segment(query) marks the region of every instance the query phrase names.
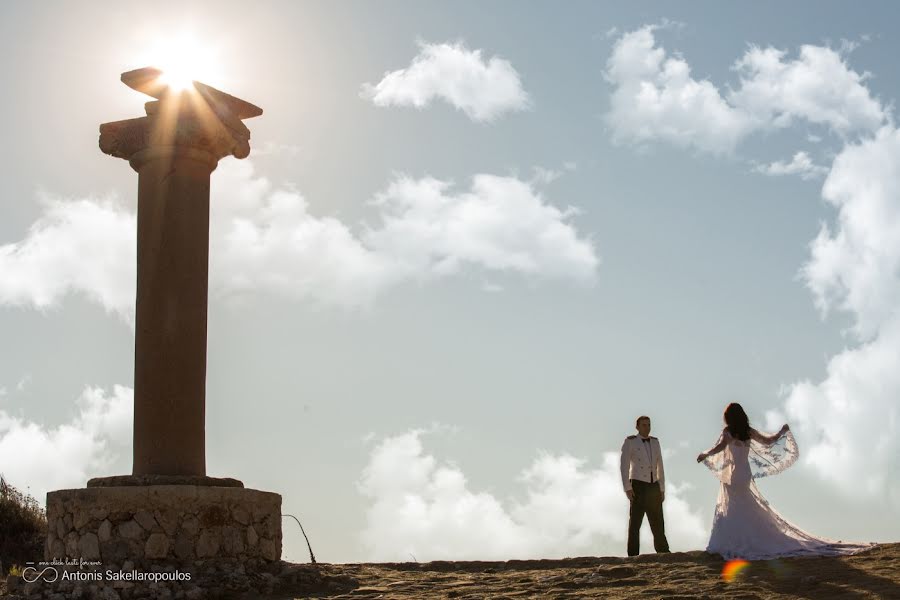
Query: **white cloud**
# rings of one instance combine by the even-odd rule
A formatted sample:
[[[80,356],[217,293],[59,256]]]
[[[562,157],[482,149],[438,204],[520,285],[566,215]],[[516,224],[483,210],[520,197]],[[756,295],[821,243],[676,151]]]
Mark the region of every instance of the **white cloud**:
[[[783,410],[798,436],[803,462],[820,476],[848,495],[889,501],[894,507],[900,507],[900,413],[897,400],[900,395],[900,315],[895,315],[881,330],[875,339],[855,348],[846,350],[829,360],[826,379],[818,384],[803,380],[789,387]]]
[[[133,389],[115,385],[111,393],[91,387],[85,389],[77,400],[78,414],[69,422],[52,428],[12,416],[0,409],[0,469],[11,484],[23,491],[27,491],[43,504],[48,490],[83,487],[91,477],[114,474],[109,472],[116,462],[130,453],[133,412]]]
[[[835,160],[821,192],[824,198],[838,210],[835,232],[825,225],[811,245],[811,256],[801,273],[823,312],[837,308],[854,317],[854,331],[861,344],[843,351],[829,361],[826,378],[817,384],[805,380],[788,387],[783,411],[806,439],[805,462],[823,478],[848,494],[888,499],[895,507],[900,506],[900,463],[900,411],[896,402],[900,394],[900,237],[900,167],[900,131],[888,125],[870,139],[847,145]]]
[[[539,192],[529,184],[515,178],[481,174],[474,177],[470,191],[452,192],[450,182],[429,178],[416,179],[400,176],[375,198],[375,204],[381,211],[382,225],[364,234],[364,241],[380,255],[388,257],[408,276],[421,277],[453,274],[468,263],[488,270],[511,271],[531,276],[567,278],[589,283],[593,278],[598,261],[591,243],[580,239],[567,220],[578,212],[574,209],[560,210],[544,201]]]
[[[747,136],[756,131],[787,127],[798,119],[826,126],[840,135],[872,133],[889,119],[880,102],[872,96],[864,84],[866,76],[850,69],[841,53],[830,48],[807,45],[801,46],[798,59],[786,60],[784,51],[773,48],[752,47],[732,66],[740,75],[740,88],[724,92],[709,81],[693,79],[688,62],[679,56],[671,56],[656,43],[654,32],[659,27],[649,25],[619,37],[607,62],[606,77],[614,86],[606,119],[615,141],[642,144],[661,141],[714,153],[729,153]]]
[[[646,26],[622,36],[614,45],[612,54],[607,63],[606,77],[615,88],[611,96],[611,107],[605,118],[612,131],[614,141],[641,144],[657,141],[663,141],[685,147],[693,147],[713,153],[730,153],[739,141],[753,129],[754,125],[747,115],[728,104],[714,85],[706,80],[699,81],[691,77],[689,65],[684,59],[667,55],[664,49],[656,46],[654,34],[657,26]]]
[[[839,52],[827,47],[802,45],[797,60],[784,61],[785,52],[774,48],[751,47],[733,66],[741,75],[741,87],[729,95],[732,104],[751,115],[757,121],[781,127],[789,125],[793,119],[800,118],[813,123],[826,125],[841,135],[875,132],[886,120],[887,116],[879,101],[873,98],[863,82],[867,74],[859,74],[852,70]]]
[[[863,339],[874,337],[882,325],[894,316],[900,303],[900,205],[897,201],[900,196],[900,130],[889,126],[880,130],[875,137],[846,147],[836,158],[822,189],[823,198],[838,209],[836,232],[825,224],[811,246],[811,258],[803,270],[803,277],[814,294],[818,308],[825,312],[835,307],[847,311],[855,317],[855,331]]]
[[[0,303],[21,306],[29,305],[42,309],[54,306],[68,293],[80,293],[130,322],[133,318],[135,257],[135,215],[123,207],[114,198],[69,200],[43,194],[39,200],[43,207],[43,215],[33,224],[23,241],[0,246]]]
[[[317,217],[310,214],[307,200],[297,190],[275,187],[266,178],[255,175],[252,164],[246,161],[228,161],[220,166],[214,179],[212,193],[210,248],[210,287],[213,292],[223,296],[243,295],[249,293],[271,293],[297,298],[307,298],[322,304],[352,307],[368,305],[386,287],[397,281],[393,265],[363,245],[345,224],[332,217]]]
[[[411,554],[421,561],[444,559],[499,559],[563,557],[602,553],[624,554],[628,508],[621,484],[618,452],[604,452],[600,468],[590,469],[585,461],[565,454],[557,456],[542,453],[517,478],[525,488],[525,501],[511,500],[505,503],[489,493],[471,490],[460,467],[439,461],[425,452],[420,438],[423,432],[415,430],[382,440],[372,451],[359,483],[359,489],[370,501],[362,538],[372,560],[408,560]],[[695,549],[705,546],[708,535],[702,520],[681,497],[684,488],[668,483],[665,506],[668,538],[673,549]],[[650,537],[643,537],[642,547],[652,547]]]
[[[829,172],[828,168],[814,164],[810,156],[805,151],[800,151],[794,154],[790,162],[782,161],[778,161],[764,165],[756,165],[753,171],[772,176],[798,175],[805,180],[809,180],[824,176]]]
[[[481,50],[468,50],[462,42],[453,44],[434,44],[420,43],[420,52],[406,68],[386,73],[382,80],[374,85],[366,83],[362,86],[361,96],[379,106],[412,106],[420,109],[429,105],[433,99],[442,99],[463,112],[473,120],[482,122],[494,120],[505,112],[524,110],[530,106],[529,97],[522,87],[518,74],[509,61],[495,56],[486,61],[481,58]]]
[[[599,261],[590,240],[581,239],[570,221],[576,209],[559,210],[543,198],[536,182],[483,174],[474,176],[470,191],[451,192],[451,183],[428,177],[417,179],[399,175],[373,200],[378,224],[358,234],[336,218],[313,216],[306,199],[291,187],[274,187],[266,178],[256,175],[249,161],[226,161],[217,169],[212,188],[210,239],[210,290],[213,297],[228,298],[267,293],[349,308],[367,306],[388,289],[410,279],[426,279],[455,274],[465,266],[491,271],[510,271],[533,278],[559,278],[591,283]],[[43,308],[57,303],[66,293],[79,292],[132,322],[135,287],[135,213],[110,200],[55,200],[45,202],[45,212],[23,241],[0,247],[0,304],[25,305]]]

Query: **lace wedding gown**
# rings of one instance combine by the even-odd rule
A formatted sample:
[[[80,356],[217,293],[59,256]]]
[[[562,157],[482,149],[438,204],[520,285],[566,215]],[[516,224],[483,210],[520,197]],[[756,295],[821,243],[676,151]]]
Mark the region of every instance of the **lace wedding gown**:
[[[770,437],[751,430],[751,440],[743,441],[731,437],[726,428],[704,462],[721,481],[707,552],[721,555],[726,559],[765,560],[779,557],[813,555],[846,555],[870,548],[874,544],[848,544],[817,537],[793,525],[776,512],[762,496],[754,483],[755,479],[779,473],[791,466],[799,455],[797,444],[790,430]]]

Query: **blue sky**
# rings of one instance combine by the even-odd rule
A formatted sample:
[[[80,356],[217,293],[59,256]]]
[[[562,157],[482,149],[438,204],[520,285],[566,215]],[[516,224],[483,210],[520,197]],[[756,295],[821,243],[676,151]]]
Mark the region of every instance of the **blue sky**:
[[[0,472],[40,497],[49,489],[82,486],[89,477],[130,472],[135,173],[97,149],[98,124],[141,115],[144,99],[117,80],[170,38],[189,34],[216,59],[208,82],[264,108],[263,117],[249,121],[253,150],[247,160],[224,159],[213,174],[207,417],[208,472],[283,494],[285,511],[300,515],[320,560],[340,561],[624,554],[626,503],[616,471],[616,453],[638,414],[650,414],[667,455],[667,522],[673,549],[705,548],[717,484],[692,458],[716,439],[725,403],[739,400],[762,430],[790,422],[803,457],[796,467],[760,487],[784,516],[818,535],[858,541],[897,540],[900,505],[897,398],[900,393],[900,202],[900,134],[896,129],[895,7],[874,2],[861,12],[845,4],[736,5],[631,3],[627,8],[591,3],[261,3],[249,11],[239,3],[88,4],[10,2],[0,8],[5,140],[0,160]],[[303,538],[285,522],[285,558],[305,560]]]

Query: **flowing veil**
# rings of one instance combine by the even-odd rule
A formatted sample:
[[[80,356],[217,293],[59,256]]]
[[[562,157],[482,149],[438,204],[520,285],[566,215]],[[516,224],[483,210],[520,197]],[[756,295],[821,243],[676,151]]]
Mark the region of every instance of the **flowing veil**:
[[[799,456],[799,449],[792,432],[788,430],[778,437],[776,441],[769,446],[754,439],[749,440],[749,447],[750,451],[748,457],[753,480],[781,473],[794,464]],[[730,483],[734,467],[734,459],[729,445],[721,452],[707,456],[703,463],[718,478],[724,483]],[[713,447],[723,442],[727,429],[723,430]]]
[[[706,457],[703,463],[721,481],[709,544],[706,551],[719,554],[727,559],[764,560],[787,556],[835,556],[851,554],[870,548],[873,544],[846,543],[816,536],[803,530],[789,522],[769,505],[756,486],[755,480],[782,472],[794,464],[799,456],[799,449],[793,434],[788,430],[776,435],[766,435],[752,430],[750,440],[739,441],[732,438],[725,428],[713,448],[722,450]]]

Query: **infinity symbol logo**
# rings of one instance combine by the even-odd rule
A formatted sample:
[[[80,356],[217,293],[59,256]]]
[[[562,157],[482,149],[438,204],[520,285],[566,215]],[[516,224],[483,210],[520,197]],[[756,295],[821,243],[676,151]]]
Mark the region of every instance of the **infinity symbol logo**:
[[[51,583],[55,582],[58,578],[58,572],[56,568],[52,566],[48,566],[39,572],[35,567],[28,566],[24,570],[22,576],[23,580],[28,583],[34,582],[41,578],[46,582]],[[53,573],[45,577],[43,575],[49,571]]]

